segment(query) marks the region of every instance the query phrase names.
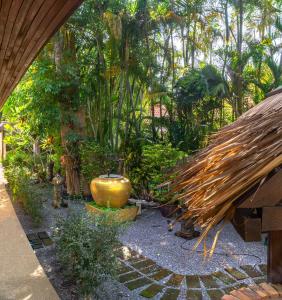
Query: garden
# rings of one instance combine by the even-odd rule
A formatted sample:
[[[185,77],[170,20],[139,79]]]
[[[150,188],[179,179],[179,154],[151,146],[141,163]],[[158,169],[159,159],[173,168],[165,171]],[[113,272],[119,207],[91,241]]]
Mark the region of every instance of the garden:
[[[1,121],[3,170],[15,210],[31,246],[53,286],[61,299],[161,299],[165,300],[188,299],[220,299],[235,290],[266,283],[269,278],[267,250],[272,240],[266,233],[281,227],[265,222],[264,207],[281,209],[282,192],[280,186],[282,158],[282,129],[281,115],[282,55],[281,48],[282,26],[281,14],[282,4],[279,0],[239,1],[179,1],[129,0],[120,1],[86,0],[43,48],[1,110]],[[273,283],[282,283],[281,278]]]

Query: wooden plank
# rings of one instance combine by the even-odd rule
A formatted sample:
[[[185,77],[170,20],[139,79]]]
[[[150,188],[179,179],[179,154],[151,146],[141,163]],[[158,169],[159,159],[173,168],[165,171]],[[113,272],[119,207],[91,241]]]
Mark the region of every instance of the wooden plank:
[[[30,8],[30,12],[32,13],[29,17],[28,22],[24,23],[22,28],[23,32],[21,32],[22,39],[21,44],[19,50],[15,53],[16,55],[12,59],[12,64],[10,67],[11,71],[8,76],[11,79],[8,81],[6,80],[1,83],[0,88],[1,92],[10,85],[16,77],[14,74],[16,73],[18,69],[24,66],[24,62],[22,59],[28,48],[32,46],[37,40],[45,29],[44,24],[43,26],[42,21],[46,16],[50,18],[49,20],[51,23],[52,19],[50,16],[50,10],[52,9],[53,5],[57,3],[56,9],[59,10],[61,7],[60,1],[56,2],[56,0],[52,0],[44,1],[36,3]]]
[[[278,204],[282,199],[282,170],[280,170],[275,174],[261,186],[258,189],[255,193],[256,194],[249,197],[238,207],[241,208],[258,208],[268,206],[274,206]]]
[[[0,105],[2,106],[4,102],[23,75],[40,50],[54,33],[82,2],[84,0],[5,0],[4,2],[0,0],[0,65]]]
[[[282,206],[278,206],[280,207],[265,207],[263,208],[262,219],[262,230],[263,232],[276,231],[282,230]]]
[[[5,67],[5,70],[4,68],[0,69],[1,74],[0,75],[0,85],[1,87],[3,81],[7,78],[8,74],[8,72],[11,68],[13,62],[19,49],[22,42],[24,36],[22,33],[23,28],[25,27],[24,25],[26,21],[27,16],[36,12],[36,7],[37,6],[41,4],[44,0],[40,0],[36,1],[36,5],[35,7],[35,5],[31,7],[33,0],[24,0],[21,7],[20,8],[16,21],[14,24],[12,35],[8,45],[8,47],[6,51],[5,58],[8,62]]]
[[[278,231],[273,231],[269,232],[268,243],[268,256],[267,273],[267,277],[268,281],[274,284],[282,284],[282,230]],[[267,292],[269,292],[268,289]]]

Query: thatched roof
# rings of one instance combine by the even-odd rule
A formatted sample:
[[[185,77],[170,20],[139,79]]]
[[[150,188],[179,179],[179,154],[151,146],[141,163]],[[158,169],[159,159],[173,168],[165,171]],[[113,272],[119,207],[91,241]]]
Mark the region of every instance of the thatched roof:
[[[202,238],[206,235],[211,228],[225,218],[231,218],[238,203],[236,201],[244,194],[256,185],[257,185],[274,169],[282,164],[282,91],[281,89],[244,114],[232,124],[223,128],[217,133],[213,135],[208,146],[193,157],[182,167],[175,180],[172,186],[174,191],[179,193],[177,199],[184,203],[188,208],[182,216],[183,219],[194,217],[196,224],[204,228]]]

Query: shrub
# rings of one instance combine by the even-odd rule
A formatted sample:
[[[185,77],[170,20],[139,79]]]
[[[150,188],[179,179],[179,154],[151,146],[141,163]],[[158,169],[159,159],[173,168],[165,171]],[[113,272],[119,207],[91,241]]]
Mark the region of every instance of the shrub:
[[[116,276],[118,262],[113,250],[118,246],[118,242],[117,238],[119,231],[119,227],[109,222],[104,218],[93,219],[95,217],[88,215],[71,214],[67,219],[59,221],[54,236],[56,244],[58,259],[63,266],[66,274],[69,278],[75,280],[79,288],[81,295],[88,296],[94,293],[98,297],[96,290],[103,282],[112,276]]]
[[[142,151],[141,162],[139,166],[130,170],[129,170],[128,174],[136,193],[140,196],[140,191],[141,193],[149,195],[154,198],[165,201],[167,199],[160,199],[163,195],[155,188],[160,184],[169,179],[168,175],[172,168],[176,166],[177,162],[185,158],[186,154],[184,152],[172,147],[171,144],[154,144],[152,145],[145,145]]]
[[[26,213],[30,215],[35,225],[39,225],[42,220],[42,205],[40,197],[32,189],[30,181],[30,177],[28,172],[26,168],[16,165],[6,165],[4,172],[7,180],[9,184],[10,190],[12,194],[13,200],[21,203]]]

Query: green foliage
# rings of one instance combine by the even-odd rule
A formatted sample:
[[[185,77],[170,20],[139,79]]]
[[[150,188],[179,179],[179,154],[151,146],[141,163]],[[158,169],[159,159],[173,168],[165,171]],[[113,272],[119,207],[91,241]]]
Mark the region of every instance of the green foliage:
[[[107,173],[107,172],[111,172],[116,169],[116,163],[113,159],[113,155],[108,146],[103,146],[94,141],[89,140],[83,142],[80,144],[81,170],[83,174],[89,183],[93,178],[94,178]]]
[[[96,292],[97,288],[106,280],[115,275],[118,267],[117,259],[114,253],[114,249],[118,247],[118,238],[119,229],[118,225],[109,222],[104,218],[94,218],[94,216],[73,214],[66,219],[58,222],[55,234],[56,247],[59,260],[63,266],[67,276],[75,280],[79,288],[80,293],[84,296],[88,296]]]
[[[180,161],[185,158],[186,154],[184,152],[172,147],[171,144],[154,144],[152,145],[145,145],[143,148],[141,159],[139,166],[136,166],[128,171],[128,175],[131,181],[134,190],[136,194],[142,197],[159,198],[163,198],[157,200],[166,200],[156,187],[165,181],[171,179],[168,175],[176,165]],[[128,164],[133,157],[129,156],[126,163]]]
[[[9,183],[9,187],[13,197],[13,200],[21,203],[26,213],[31,216],[32,220],[35,225],[40,225],[42,218],[42,205],[41,200],[39,196],[32,187],[30,179],[30,173],[27,167],[29,163],[29,157],[24,153],[19,152],[15,155],[9,154],[7,161],[4,162],[4,171],[5,177]]]

